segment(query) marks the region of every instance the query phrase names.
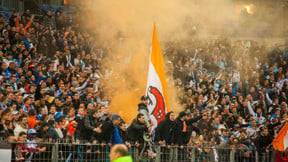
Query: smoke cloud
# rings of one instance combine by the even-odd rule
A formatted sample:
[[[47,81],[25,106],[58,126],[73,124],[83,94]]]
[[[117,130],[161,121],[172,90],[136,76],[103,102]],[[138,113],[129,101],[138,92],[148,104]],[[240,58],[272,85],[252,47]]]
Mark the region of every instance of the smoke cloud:
[[[137,114],[137,106],[141,96],[145,94],[148,68],[148,61],[152,38],[153,23],[156,22],[157,26],[159,40],[163,50],[165,40],[187,40],[191,39],[187,32],[194,26],[201,27],[198,32],[202,38],[213,35],[228,35],[233,33],[233,31],[241,29],[236,21],[239,21],[239,14],[231,0],[219,0],[215,1],[207,0],[121,0],[81,0],[82,6],[89,11],[86,22],[92,26],[96,34],[97,42],[100,45],[110,49],[109,54],[103,61],[109,72],[109,77],[104,82],[105,88],[111,100],[110,111],[114,113],[118,113],[129,123]],[[183,110],[177,99],[177,90],[174,85],[171,75],[167,75],[170,109],[177,112]],[[165,59],[166,63],[170,60]]]

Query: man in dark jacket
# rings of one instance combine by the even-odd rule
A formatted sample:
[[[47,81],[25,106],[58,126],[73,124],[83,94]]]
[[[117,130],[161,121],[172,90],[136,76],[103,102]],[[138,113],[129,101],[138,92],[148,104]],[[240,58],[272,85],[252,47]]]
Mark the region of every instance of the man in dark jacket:
[[[105,119],[105,121],[102,121],[103,124],[101,128],[102,132],[100,134],[99,139],[99,143],[101,143],[100,151],[101,153],[99,159],[106,159],[107,157],[107,152],[113,144],[124,144],[123,140],[121,139],[119,131],[117,126],[120,124],[121,119],[119,115],[115,114],[110,117],[110,116]]]
[[[179,113],[179,115],[175,121],[175,125],[174,132],[175,133],[174,138],[174,144],[178,145],[180,149],[178,151],[178,160],[184,160],[185,154],[184,146],[186,145],[186,137],[188,133],[187,132],[187,126],[186,122],[187,116],[186,112],[183,111]]]
[[[111,145],[112,140],[116,140],[116,143],[121,143],[122,139],[120,137],[118,129],[119,128],[114,128],[117,127],[121,120],[120,116],[116,114],[115,114],[113,115],[112,115],[111,119],[107,118],[104,122],[101,128],[102,131],[100,135],[100,139],[99,139],[101,143],[105,143],[109,145]],[[118,132],[114,132],[117,131],[118,131]]]
[[[185,143],[185,138],[187,134],[187,125],[185,121],[186,121],[187,117],[187,116],[186,112],[183,111],[179,113],[179,115],[175,121],[175,125],[174,132],[175,133],[174,138],[174,144],[178,145],[182,149],[186,142]]]
[[[101,128],[100,130],[101,124],[99,124],[99,113],[97,109],[93,109],[92,111],[83,118],[84,128],[85,129],[81,129],[81,133],[79,138],[82,139],[80,138],[87,140],[92,140],[96,139],[97,141],[97,134],[101,133]],[[77,129],[83,128],[81,127],[77,127]]]
[[[201,130],[198,126],[194,126],[193,123],[198,122],[201,118],[202,120],[202,115],[199,115],[193,118],[190,118],[189,120],[189,115],[190,115],[192,114],[188,114],[186,111],[187,115],[187,120],[185,120],[185,122],[187,125],[187,133],[185,133],[185,143],[187,144],[189,142],[192,132],[194,131],[199,135],[201,135]]]
[[[269,149],[274,138],[273,139],[273,134],[269,133],[269,131],[267,127],[263,127],[259,129],[261,130],[261,132],[259,136],[255,139],[255,142],[254,142],[258,152],[259,157],[259,161],[268,161],[269,153]]]
[[[136,119],[134,119],[132,123],[128,129],[128,134],[129,138],[131,141],[131,142],[135,143],[144,144],[144,140],[143,137],[144,133],[148,131],[148,128],[146,124],[145,123],[145,119],[144,115],[140,113],[141,114],[138,114]]]
[[[76,138],[76,139],[80,139],[84,136],[82,136],[82,132],[86,131],[85,130],[84,124],[84,120],[85,114],[84,116],[85,111],[86,110],[82,107],[78,109],[78,112],[75,118],[75,120],[77,123],[77,125],[76,130],[74,134]]]
[[[129,148],[131,146],[129,142],[129,138],[127,137],[129,137],[128,133],[127,126],[124,122],[120,122],[118,126],[119,132],[119,134],[124,144],[125,143]]]

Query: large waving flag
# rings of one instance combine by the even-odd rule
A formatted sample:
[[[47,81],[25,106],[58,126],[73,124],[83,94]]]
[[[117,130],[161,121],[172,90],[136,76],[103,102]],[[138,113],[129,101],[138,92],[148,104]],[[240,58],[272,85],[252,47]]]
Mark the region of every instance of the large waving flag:
[[[288,147],[288,122],[286,122],[286,123],[282,129],[281,129],[272,143],[274,148],[279,151],[283,151],[287,149]]]
[[[148,106],[148,108],[150,115],[151,120],[154,124],[154,129],[160,121],[164,119],[165,119],[165,115],[168,110],[168,98],[167,91],[166,78],[163,58],[160,46],[160,42],[159,44],[156,28],[156,25],[154,24],[152,43],[152,48],[151,55],[149,61],[149,67],[147,84],[146,93],[149,99]]]

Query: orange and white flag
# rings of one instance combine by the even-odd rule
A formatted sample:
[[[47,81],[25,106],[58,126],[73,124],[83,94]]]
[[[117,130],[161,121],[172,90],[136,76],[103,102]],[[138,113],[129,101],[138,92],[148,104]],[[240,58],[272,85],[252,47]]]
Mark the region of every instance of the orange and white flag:
[[[284,126],[279,132],[276,137],[273,141],[272,143],[274,148],[279,151],[283,151],[287,149],[288,147],[288,121]]]
[[[168,110],[168,98],[167,91],[166,78],[163,58],[157,34],[156,25],[154,24],[152,43],[152,49],[149,61],[149,67],[147,84],[146,91],[147,96],[149,100],[148,104],[148,108],[150,116],[150,118],[153,123],[153,128],[155,128],[160,121],[164,119],[165,119],[165,115]]]

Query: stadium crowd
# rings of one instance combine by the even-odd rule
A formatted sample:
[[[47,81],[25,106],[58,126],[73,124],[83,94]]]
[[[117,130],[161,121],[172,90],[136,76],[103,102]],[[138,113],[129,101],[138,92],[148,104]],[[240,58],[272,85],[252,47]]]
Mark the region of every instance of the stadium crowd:
[[[288,119],[287,95],[288,85],[288,51],[276,46],[270,49],[265,44],[261,45],[254,41],[231,41],[224,39],[220,39],[208,41],[195,40],[191,42],[166,42],[163,51],[170,61],[169,68],[173,77],[183,109],[179,114],[172,112],[167,113],[166,119],[160,122],[153,133],[151,127],[154,123],[149,122],[149,118],[147,106],[149,99],[143,95],[138,106],[139,113],[128,127],[116,112],[109,112],[109,100],[101,86],[103,65],[102,61],[109,50],[97,47],[94,38],[87,32],[82,30],[76,20],[70,21],[63,13],[47,11],[41,19],[35,21],[35,17],[28,9],[21,15],[15,11],[7,23],[0,16],[0,73],[0,112],[1,116],[0,130],[1,136],[11,143],[18,141],[27,144],[17,144],[13,151],[14,159],[25,161],[24,151],[45,152],[49,147],[33,144],[42,141],[50,141],[57,140],[77,142],[97,143],[110,146],[117,143],[123,143],[128,146],[135,145],[141,148],[145,142],[143,135],[152,131],[154,143],[165,146],[164,152],[173,145],[178,145],[181,149],[186,146],[207,147],[201,151],[200,159],[205,160],[205,155],[212,153],[210,147],[229,148],[246,148],[241,160],[252,157],[253,152],[248,151],[256,148],[261,158],[265,158],[271,147],[272,141],[280,128]]]

